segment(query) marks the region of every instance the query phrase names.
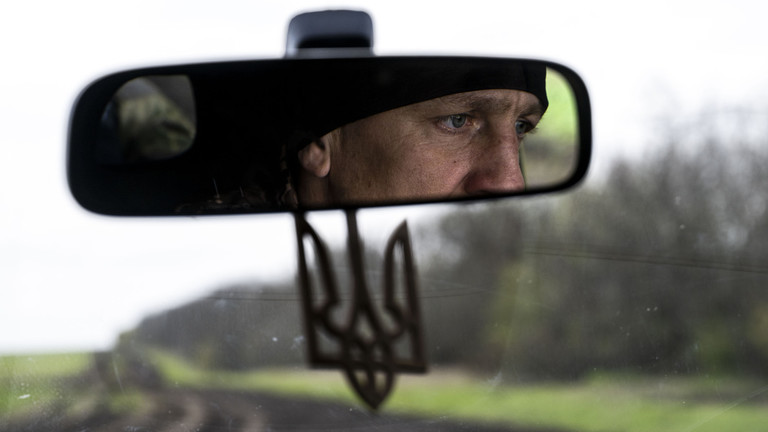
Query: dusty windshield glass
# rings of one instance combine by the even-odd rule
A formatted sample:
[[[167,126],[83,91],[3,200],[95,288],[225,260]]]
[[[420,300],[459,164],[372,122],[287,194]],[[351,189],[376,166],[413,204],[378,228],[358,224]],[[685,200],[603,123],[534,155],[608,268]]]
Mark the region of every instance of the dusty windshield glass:
[[[526,5],[524,18],[518,5],[480,2],[464,8],[411,2],[407,11],[389,4],[365,5],[377,21],[381,50],[476,52],[513,56],[530,53],[565,62],[584,76],[594,98],[595,154],[593,169],[580,188],[552,195],[486,203],[369,210],[358,214],[370,288],[382,287],[383,250],[392,231],[407,219],[416,260],[427,373],[397,373],[392,391],[375,412],[361,402],[341,370],[310,368],[297,288],[297,245],[294,221],[288,216],[135,220],[97,217],[80,210],[66,192],[63,157],[68,111],[79,89],[95,76],[134,65],[213,58],[281,55],[285,22],[296,12],[291,5],[234,4],[218,8],[153,3],[130,9],[59,2],[40,15],[38,5],[22,3],[0,18],[9,56],[3,80],[0,177],[5,185],[0,224],[0,430],[230,430],[715,431],[762,430],[768,422],[768,349],[766,141],[767,68],[764,59],[765,9],[751,2],[720,4],[645,2],[640,5],[562,2]],[[307,216],[331,250],[333,272],[341,285],[350,278],[343,213],[329,212]],[[270,126],[254,121],[254,131]]]

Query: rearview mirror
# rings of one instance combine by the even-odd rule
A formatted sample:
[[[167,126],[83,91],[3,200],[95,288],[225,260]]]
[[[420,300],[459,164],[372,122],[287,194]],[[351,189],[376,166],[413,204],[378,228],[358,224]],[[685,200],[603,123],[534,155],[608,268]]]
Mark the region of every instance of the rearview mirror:
[[[121,72],[97,80],[82,92],[72,114],[69,137],[68,172],[70,187],[79,204],[94,212],[115,215],[180,215],[269,212],[451,201],[548,192],[572,186],[586,174],[591,146],[590,108],[586,89],[581,79],[571,70],[555,63],[514,59],[444,57],[367,57],[353,58],[290,59],[183,65]]]

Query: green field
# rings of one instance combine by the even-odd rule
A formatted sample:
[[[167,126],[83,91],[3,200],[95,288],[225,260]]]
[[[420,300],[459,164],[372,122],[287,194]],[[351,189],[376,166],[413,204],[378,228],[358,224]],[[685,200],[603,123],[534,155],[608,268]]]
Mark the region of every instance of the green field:
[[[45,354],[5,356],[0,357],[0,416],[26,410],[37,410],[70,398],[72,384],[68,380],[86,371],[91,366],[91,355],[87,353],[66,353],[62,354]]]
[[[501,376],[488,381],[457,370],[437,370],[425,375],[403,375],[398,379],[395,390],[383,408],[386,412],[515,425],[588,431],[750,431],[765,430],[768,424],[768,384],[745,379],[700,376],[692,377],[670,377],[606,374],[571,383],[537,383],[526,384],[507,382]],[[309,397],[360,405],[339,371],[312,371],[299,367],[291,369],[264,369],[242,372],[214,371],[197,368],[179,358],[160,351],[152,351],[151,358],[161,374],[166,385],[179,388],[224,389],[246,391],[264,391],[284,395]],[[0,357],[0,419],[14,415],[46,412],[46,407],[92,403],[74,395],[78,389],[72,386],[72,379],[84,373],[91,365],[91,354],[70,354]],[[140,406],[141,389],[133,389],[114,400],[130,407]]]
[[[402,376],[397,383],[395,391],[382,409],[393,412],[488,422],[588,431],[713,431],[758,431],[768,427],[768,385],[744,379],[705,377],[648,377],[633,375],[603,375],[572,383],[504,384],[502,379],[490,381],[474,378],[465,373],[447,370],[434,372],[424,376]],[[169,355],[157,352],[154,356],[164,376],[174,385],[201,388],[223,388],[249,391],[258,390],[288,395],[298,395],[357,403],[340,372],[274,369],[248,372],[216,372],[197,369]]]

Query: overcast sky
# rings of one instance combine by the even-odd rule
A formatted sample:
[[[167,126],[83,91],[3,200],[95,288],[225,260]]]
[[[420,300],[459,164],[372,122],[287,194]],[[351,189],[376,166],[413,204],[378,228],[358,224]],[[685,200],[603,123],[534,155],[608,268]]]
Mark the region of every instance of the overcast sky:
[[[532,57],[559,61],[577,70],[587,82],[593,101],[596,173],[618,155],[640,156],[651,147],[659,120],[674,121],[708,107],[746,104],[765,115],[768,78],[766,8],[759,2],[728,1],[718,2],[692,1],[592,2],[552,1],[532,2],[472,1],[347,3],[230,1],[209,2],[148,0],[125,2],[86,1],[4,2],[0,9],[0,185],[3,190],[0,211],[0,353],[105,348],[113,342],[118,332],[134,326],[142,316],[196,297],[230,281],[289,276],[295,267],[293,221],[288,215],[205,219],[127,220],[91,215],[75,205],[66,187],[64,157],[69,110],[80,89],[98,76],[125,68],[171,63],[279,57],[283,54],[287,23],[294,14],[304,11],[340,7],[368,10],[373,16],[377,54],[459,54]],[[407,211],[397,209],[387,212],[370,212],[372,220],[396,223]]]

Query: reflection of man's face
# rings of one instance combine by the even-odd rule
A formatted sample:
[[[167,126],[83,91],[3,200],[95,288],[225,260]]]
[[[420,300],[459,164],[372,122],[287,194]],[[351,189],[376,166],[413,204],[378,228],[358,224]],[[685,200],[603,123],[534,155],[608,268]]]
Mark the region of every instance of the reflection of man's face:
[[[300,202],[307,205],[315,205],[450,197],[522,190],[525,185],[520,166],[519,151],[523,137],[536,126],[543,114],[543,108],[534,94],[515,90],[482,90],[451,95],[387,111],[341,127],[301,151],[299,157],[303,170],[298,190]]]

